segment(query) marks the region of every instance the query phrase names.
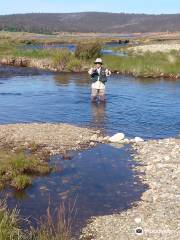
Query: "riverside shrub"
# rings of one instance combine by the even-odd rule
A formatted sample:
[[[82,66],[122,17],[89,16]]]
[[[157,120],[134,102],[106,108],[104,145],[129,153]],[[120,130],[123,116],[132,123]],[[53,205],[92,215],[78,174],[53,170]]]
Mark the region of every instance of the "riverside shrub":
[[[69,71],[73,71],[77,72],[81,71],[82,67],[82,61],[78,59],[74,58],[75,59],[71,59],[67,65],[67,70]]]
[[[67,64],[70,60],[72,58],[72,54],[66,49],[54,49],[56,50],[51,50],[52,54],[52,58],[55,65],[56,66],[60,69],[58,70],[64,70]]]
[[[101,49],[102,47],[100,43],[96,42],[91,42],[93,43],[79,43],[76,48],[75,53],[75,57],[77,58],[86,60],[98,57],[102,56],[101,55]]]

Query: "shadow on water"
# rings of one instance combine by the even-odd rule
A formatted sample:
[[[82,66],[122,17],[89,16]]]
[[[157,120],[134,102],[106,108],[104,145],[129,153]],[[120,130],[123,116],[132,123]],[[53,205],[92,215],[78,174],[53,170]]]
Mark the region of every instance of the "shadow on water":
[[[73,232],[77,234],[79,230],[90,217],[118,212],[131,207],[134,202],[138,200],[145,188],[142,184],[139,183],[138,177],[136,177],[131,169],[133,163],[130,154],[130,150],[128,146],[123,147],[121,146],[115,147],[108,145],[99,144],[94,148],[79,152],[71,153],[72,157],[71,160],[64,160],[59,156],[51,157],[51,164],[56,164],[57,171],[46,177],[39,177],[34,179],[32,187],[28,188],[25,192],[15,192],[9,189],[5,194],[7,195],[8,206],[13,208],[16,204],[21,210],[21,215],[27,217],[32,216],[34,217],[29,219],[33,222],[35,218],[39,219],[40,216],[44,215],[49,204],[49,199],[51,203],[50,206],[54,210],[63,201],[76,201],[76,212],[77,210],[76,220],[73,226]]]

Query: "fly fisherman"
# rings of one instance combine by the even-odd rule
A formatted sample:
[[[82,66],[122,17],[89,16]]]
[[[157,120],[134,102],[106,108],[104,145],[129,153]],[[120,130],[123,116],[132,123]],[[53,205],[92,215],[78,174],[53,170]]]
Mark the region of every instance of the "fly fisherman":
[[[94,102],[98,99],[96,98],[99,97],[99,100],[103,102],[105,101],[105,82],[107,82],[107,77],[111,75],[111,72],[107,69],[103,68],[102,65],[103,63],[101,58],[97,58],[94,63],[95,65],[95,66],[91,68],[88,72],[91,77],[92,82],[91,89],[91,101]]]

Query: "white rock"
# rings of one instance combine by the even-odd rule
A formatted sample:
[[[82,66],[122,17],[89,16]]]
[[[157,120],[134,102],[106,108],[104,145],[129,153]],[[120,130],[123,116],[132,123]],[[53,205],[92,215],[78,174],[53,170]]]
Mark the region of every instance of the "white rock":
[[[97,142],[98,142],[102,143],[104,140],[104,138],[103,137],[99,137],[97,140]]]
[[[123,143],[128,143],[126,144],[130,143],[130,140],[128,138],[124,138]]]
[[[107,136],[102,139],[105,141],[109,141],[109,138],[111,137]]]
[[[143,142],[144,140],[143,139],[139,137],[135,137],[134,140],[134,142],[138,143],[139,142]]]
[[[89,146],[91,146],[91,147],[95,146],[95,143],[94,142],[90,142]]]
[[[138,218],[135,218],[135,222],[137,223],[141,223],[142,219],[140,217],[136,217]]]
[[[109,141],[113,143],[116,143],[122,141],[125,137],[124,133],[118,133],[109,138]]]

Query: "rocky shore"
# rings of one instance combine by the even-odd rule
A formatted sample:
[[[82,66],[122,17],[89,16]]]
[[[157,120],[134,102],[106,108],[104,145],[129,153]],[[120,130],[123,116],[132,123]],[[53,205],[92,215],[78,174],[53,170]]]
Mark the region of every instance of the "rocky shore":
[[[14,147],[24,147],[31,145],[35,145],[40,146],[48,151],[52,154],[59,153],[66,153],[67,151],[78,150],[82,148],[90,147],[95,145],[95,141],[97,142],[102,140],[102,137],[100,137],[100,131],[96,131],[92,129],[79,127],[67,124],[54,124],[46,123],[42,124],[36,123],[30,124],[14,124],[0,125],[0,147],[12,145]]]
[[[140,178],[149,186],[147,191],[142,194],[141,201],[130,209],[121,213],[112,215],[96,217],[83,229],[81,239],[106,240],[130,240],[134,239],[151,240],[176,240],[180,238],[180,140],[176,139],[164,139],[162,140],[154,140],[133,144],[133,148],[136,152],[134,155],[134,159],[140,164],[136,167],[140,174]]]

